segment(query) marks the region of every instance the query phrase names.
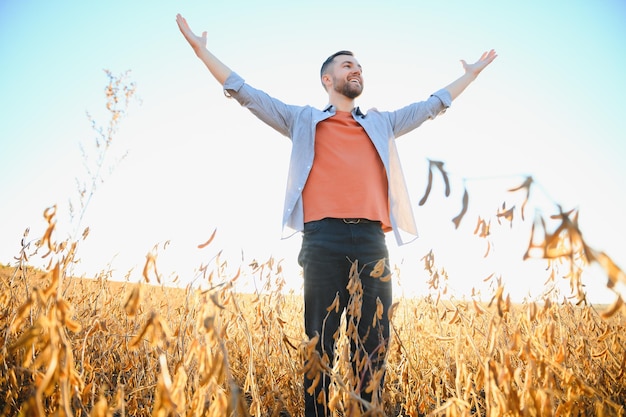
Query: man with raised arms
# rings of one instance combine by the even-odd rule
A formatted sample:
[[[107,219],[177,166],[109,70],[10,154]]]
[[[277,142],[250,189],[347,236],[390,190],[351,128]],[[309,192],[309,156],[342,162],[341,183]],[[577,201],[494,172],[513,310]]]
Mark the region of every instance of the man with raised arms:
[[[283,215],[283,228],[302,233],[302,245],[298,258],[303,274],[305,331],[309,338],[319,337],[317,352],[332,364],[335,346],[334,336],[339,328],[341,315],[351,299],[348,287],[351,269],[359,273],[362,292],[358,311],[350,311],[347,318],[358,331],[358,337],[352,340],[352,360],[362,407],[367,408],[371,402],[379,402],[382,384],[381,371],[384,364],[389,336],[388,310],[393,300],[385,233],[392,231],[399,245],[418,235],[395,143],[396,138],[409,132],[445,111],[451,104],[496,56],[495,51],[485,52],[473,65],[461,60],[464,72],[459,78],[422,101],[413,103],[394,111],[362,110],[355,106],[355,99],[362,93],[364,84],[361,66],[351,51],[340,51],[331,55],[323,62],[320,72],[321,83],[328,95],[328,104],[322,108],[287,104],[251,86],[207,49],[207,33],[195,34],[181,15],[177,15],[176,20],[180,30],[196,54],[223,88],[227,96],[232,97],[261,120],[292,141],[292,148]],[[316,382],[315,373],[309,373],[304,376],[305,416],[325,416],[330,414],[327,407],[329,378],[325,372]],[[375,391],[365,390],[373,375],[379,380]],[[336,308],[326,311],[336,301]]]

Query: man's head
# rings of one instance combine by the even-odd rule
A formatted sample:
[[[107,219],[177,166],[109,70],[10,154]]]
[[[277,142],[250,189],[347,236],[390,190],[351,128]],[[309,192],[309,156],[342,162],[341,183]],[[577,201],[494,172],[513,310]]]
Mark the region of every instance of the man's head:
[[[359,96],[363,90],[362,68],[351,51],[343,50],[335,53],[328,57],[322,65],[320,72],[321,83],[327,92],[331,93],[331,89],[349,98],[353,99]]]

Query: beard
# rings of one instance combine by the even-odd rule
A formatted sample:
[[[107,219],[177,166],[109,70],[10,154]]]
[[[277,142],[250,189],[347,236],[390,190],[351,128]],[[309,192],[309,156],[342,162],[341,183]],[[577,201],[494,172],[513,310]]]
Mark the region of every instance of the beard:
[[[355,84],[351,82],[345,80],[340,83],[339,84],[338,79],[334,79],[334,90],[339,93],[351,99],[355,99],[362,93],[363,87],[361,83]]]

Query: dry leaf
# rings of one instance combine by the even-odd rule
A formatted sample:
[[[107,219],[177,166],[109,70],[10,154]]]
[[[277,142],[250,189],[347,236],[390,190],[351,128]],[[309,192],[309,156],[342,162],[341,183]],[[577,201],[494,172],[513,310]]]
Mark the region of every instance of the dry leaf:
[[[465,215],[467,211],[468,207],[468,201],[469,197],[468,193],[467,188],[465,188],[462,200],[462,208],[460,213],[452,220],[455,225],[456,230],[459,226],[462,219]]]
[[[532,176],[528,176],[522,184],[517,187],[508,190],[508,191],[513,192],[523,189],[527,190],[526,191],[526,195],[521,207],[521,217],[523,221],[524,219],[524,210],[530,196],[530,189],[533,182],[533,180]]]
[[[621,296],[618,296],[617,298],[610,307],[605,310],[601,313],[602,317],[606,319],[611,317],[617,313],[624,305],[624,302]]]
[[[375,278],[380,278],[385,271],[385,268],[386,264],[385,259],[380,259],[376,264],[372,271],[370,273],[370,277]]]
[[[424,205],[432,189],[433,174],[432,171],[432,163],[429,164],[428,173],[428,181],[426,190],[423,196],[419,202],[419,206],[420,206]]]
[[[440,161],[431,161],[431,164],[434,164],[441,174],[443,178],[445,187],[445,195],[447,198],[450,194],[450,185],[447,173],[444,169],[443,167],[444,163]]]
[[[213,240],[216,234],[217,228],[216,230],[215,228],[210,237],[205,243],[198,245],[199,246],[197,247],[201,249],[209,245]]]

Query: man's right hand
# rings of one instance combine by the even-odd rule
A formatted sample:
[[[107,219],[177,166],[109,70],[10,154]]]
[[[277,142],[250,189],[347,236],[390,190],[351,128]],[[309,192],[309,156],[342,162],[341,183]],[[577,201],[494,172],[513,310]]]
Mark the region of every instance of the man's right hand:
[[[181,32],[196,53],[196,54],[203,49],[206,49],[207,41],[207,33],[205,30],[202,34],[202,36],[196,36],[190,28],[185,18],[181,15],[177,13],[176,21]]]
[[[219,83],[223,85],[232,72],[229,67],[224,64],[207,49],[207,32],[203,31],[202,36],[196,36],[190,28],[185,18],[178,14],[176,16],[176,21],[181,32],[193,49],[196,54],[209,70]]]

